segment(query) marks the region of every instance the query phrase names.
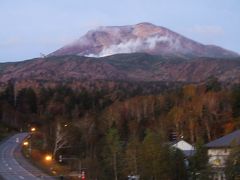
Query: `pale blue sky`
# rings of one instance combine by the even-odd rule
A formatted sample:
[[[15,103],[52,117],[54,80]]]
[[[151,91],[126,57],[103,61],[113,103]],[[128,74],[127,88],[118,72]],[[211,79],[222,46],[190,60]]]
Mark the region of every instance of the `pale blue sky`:
[[[16,61],[38,57],[41,52],[47,54],[78,38],[89,30],[98,26],[111,25],[126,25],[135,24],[141,22],[150,22],[157,25],[163,26],[205,44],[215,44],[240,53],[240,0],[120,0],[27,0],[0,0],[0,62],[9,61]]]

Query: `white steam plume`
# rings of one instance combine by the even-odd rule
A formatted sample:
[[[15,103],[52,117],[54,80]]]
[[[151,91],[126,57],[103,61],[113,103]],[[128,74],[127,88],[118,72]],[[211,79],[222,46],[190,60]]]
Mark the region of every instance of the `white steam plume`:
[[[157,44],[157,43],[164,42],[171,42],[171,38],[170,40],[169,37],[165,36],[153,36],[145,39],[138,38],[133,40],[134,39],[128,40],[130,41],[120,42],[122,43],[112,45],[108,47],[106,47],[98,54],[90,54],[86,56],[91,57],[102,57],[120,53],[130,53],[139,52],[145,49],[147,49],[151,50],[155,48]]]

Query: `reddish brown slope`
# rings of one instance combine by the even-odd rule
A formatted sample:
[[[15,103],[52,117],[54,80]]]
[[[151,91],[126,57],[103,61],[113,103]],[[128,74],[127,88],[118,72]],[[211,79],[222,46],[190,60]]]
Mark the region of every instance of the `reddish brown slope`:
[[[198,58],[191,60],[176,58],[168,58],[157,56],[153,56],[146,54],[122,54],[120,55],[116,55],[99,59],[75,56],[71,56],[51,57],[43,59],[37,59],[15,63],[12,63],[4,67],[0,75],[0,82],[6,82],[13,79],[18,81],[27,80],[58,81],[81,80],[89,81],[96,80],[112,80],[116,81],[120,80],[129,81],[171,81],[194,82],[198,82],[206,80],[209,76],[217,76],[221,81],[230,82],[238,82],[240,75],[240,59],[228,60],[220,59]]]

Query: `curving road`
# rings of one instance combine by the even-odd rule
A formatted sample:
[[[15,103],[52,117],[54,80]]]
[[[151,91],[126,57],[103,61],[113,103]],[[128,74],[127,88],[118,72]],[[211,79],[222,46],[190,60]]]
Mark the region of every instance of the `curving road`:
[[[0,145],[0,179],[9,180],[29,180],[44,179],[53,180],[54,178],[48,176],[31,164],[22,156],[21,151],[21,146],[22,142],[28,135],[28,133],[20,133],[11,137],[5,141],[1,144]]]

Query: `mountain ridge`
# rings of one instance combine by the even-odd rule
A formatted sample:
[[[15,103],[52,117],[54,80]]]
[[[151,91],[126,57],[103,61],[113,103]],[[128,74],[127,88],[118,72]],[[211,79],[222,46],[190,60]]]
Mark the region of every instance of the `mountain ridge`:
[[[50,81],[54,82],[69,81],[85,81],[108,80],[112,81],[151,82],[151,81],[158,82],[162,81],[169,82],[191,82],[198,83],[204,81],[209,77],[214,76],[223,82],[236,83],[240,81],[240,57],[238,54],[213,45],[204,45],[180,35],[166,28],[154,25],[150,23],[141,23],[136,25],[124,26],[120,26],[100,27],[96,30],[91,30],[74,43],[66,46],[59,50],[45,57],[20,62],[0,63],[0,83],[8,82],[12,80],[17,81]]]
[[[160,56],[143,53],[134,53],[132,54],[119,54],[106,57],[96,58],[72,55],[60,56],[54,56],[43,58],[38,58],[26,61],[7,64],[0,64],[0,82],[29,80],[54,81],[58,82],[70,80],[82,80],[86,81],[107,80],[117,81],[122,80],[137,82],[143,81],[147,82],[154,81],[185,82],[194,82],[198,83],[206,80],[208,77],[213,76],[217,77],[220,81],[225,82],[234,83],[239,82],[240,72],[240,58],[230,59],[202,58],[196,58],[191,60],[184,58],[179,58]]]
[[[227,57],[231,58],[235,57],[239,57],[239,54],[232,51],[227,50],[221,47],[214,45],[205,45],[190,39],[166,28],[149,23],[144,22],[135,25],[117,26],[102,26],[94,30],[91,30],[77,40],[49,54],[48,56],[75,55],[95,57],[102,57],[116,54],[125,53],[148,53],[152,55],[168,55],[188,57],[213,57],[218,58]]]

